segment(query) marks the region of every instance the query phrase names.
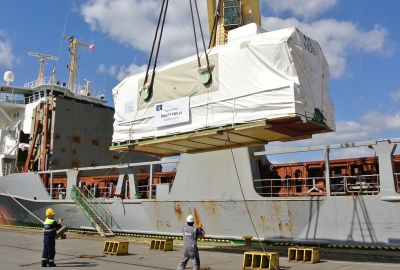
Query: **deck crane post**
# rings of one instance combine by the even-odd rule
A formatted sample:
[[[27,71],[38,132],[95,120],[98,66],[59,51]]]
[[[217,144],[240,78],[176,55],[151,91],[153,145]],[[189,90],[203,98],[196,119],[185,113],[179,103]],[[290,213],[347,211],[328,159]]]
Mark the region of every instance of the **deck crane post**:
[[[33,56],[40,57],[39,64],[40,64],[39,73],[36,84],[36,86],[39,86],[44,84],[43,81],[44,65],[47,64],[46,60],[44,59],[59,60],[59,57],[48,55],[37,53],[32,52],[28,52],[28,55]],[[53,71],[53,75],[54,77],[54,73]]]
[[[207,7],[209,31],[211,40],[210,47],[227,43],[227,37],[228,31],[253,22],[260,26],[261,26],[261,22],[260,5],[259,0],[207,0]]]

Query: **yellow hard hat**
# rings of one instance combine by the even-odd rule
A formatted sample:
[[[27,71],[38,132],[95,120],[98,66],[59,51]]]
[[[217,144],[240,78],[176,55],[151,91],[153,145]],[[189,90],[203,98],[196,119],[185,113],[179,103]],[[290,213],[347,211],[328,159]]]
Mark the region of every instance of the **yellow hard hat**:
[[[46,211],[46,216],[54,215],[55,213],[53,209],[52,208],[48,208]]]

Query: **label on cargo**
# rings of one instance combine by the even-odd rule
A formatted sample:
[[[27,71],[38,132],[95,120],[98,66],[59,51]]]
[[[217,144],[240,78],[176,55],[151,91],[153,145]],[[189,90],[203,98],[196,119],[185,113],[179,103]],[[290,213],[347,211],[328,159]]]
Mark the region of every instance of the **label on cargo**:
[[[135,109],[134,105],[135,105],[134,101],[130,101],[126,103],[125,104],[125,108],[124,113],[127,114],[134,112],[134,107]]]
[[[182,123],[189,122],[190,118],[189,107],[189,96],[181,98],[164,102],[155,104],[155,126],[160,127]]]

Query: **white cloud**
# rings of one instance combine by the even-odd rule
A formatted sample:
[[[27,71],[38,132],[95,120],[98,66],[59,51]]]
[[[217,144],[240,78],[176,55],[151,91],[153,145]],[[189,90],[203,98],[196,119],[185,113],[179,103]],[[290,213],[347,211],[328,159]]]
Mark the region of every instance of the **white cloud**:
[[[6,41],[7,35],[5,31],[0,30],[0,67],[9,68],[10,68],[13,66],[13,62],[15,59],[15,57],[12,52],[12,48],[11,44],[7,39]]]
[[[135,74],[146,71],[147,67],[147,65],[138,66],[135,64],[131,64],[131,65],[127,67],[125,66],[120,67],[120,68],[117,74],[117,79],[121,81],[127,77],[127,76]]]
[[[362,116],[363,121],[378,130],[384,129],[399,130],[400,132],[400,111],[399,111],[392,115],[388,113],[384,113],[376,111],[371,111],[366,114]]]
[[[307,19],[312,18],[324,12],[337,4],[337,0],[278,0],[280,1],[272,0],[262,0],[263,3],[267,4],[269,9],[270,9],[276,14],[280,14],[286,11],[291,12],[294,16],[302,17],[307,20]]]
[[[361,147],[356,147],[339,149],[330,153],[330,159],[344,159],[349,158],[366,157],[370,157],[375,155],[375,151],[374,150],[367,147],[368,146],[365,146]]]
[[[104,64],[103,64],[99,65],[99,66],[97,70],[98,73],[105,73],[106,72],[106,68]]]
[[[337,130],[336,132],[314,135],[312,139],[281,143],[282,142],[276,142],[270,143],[265,147],[267,151],[295,148],[302,148],[314,146],[320,146],[336,144],[342,144],[367,141],[374,141],[381,137],[382,133],[383,132],[388,129],[400,129],[400,116],[400,112],[393,115],[379,113],[377,112],[370,112],[362,117],[362,123],[358,123],[354,121],[338,121],[336,124]],[[323,160],[324,153],[321,151],[304,152],[278,155],[271,155],[267,158],[273,163],[285,163],[318,160]],[[350,148],[346,148],[331,150],[330,155],[330,159],[352,158],[374,156],[375,152],[367,147],[352,147]],[[400,147],[397,147],[395,154],[400,154]],[[383,139],[391,139],[392,137]]]
[[[143,51],[149,53],[151,50],[162,1],[154,0],[148,0],[144,1],[136,0],[92,0],[81,7],[81,13],[93,31],[100,31],[107,34],[111,37],[119,42]],[[159,58],[159,62],[166,63],[194,54],[195,52],[194,40],[191,23],[182,23],[191,21],[188,1],[170,1],[163,33]],[[205,2],[199,2],[199,13],[202,14],[202,22],[207,23],[207,17]],[[208,36],[208,25],[202,25],[204,34]]]
[[[372,127],[366,124],[361,124],[354,121],[337,121],[336,124],[336,132],[333,132],[315,135],[310,139],[303,140],[290,142],[281,143],[279,142],[271,143],[267,146],[269,150],[291,148],[328,145],[331,144],[348,143],[360,141],[373,140],[374,138],[374,131]]]
[[[394,51],[388,39],[388,31],[381,26],[377,25],[369,31],[362,30],[359,25],[352,22],[342,22],[331,19],[320,20],[309,23],[300,21],[296,18],[282,19],[274,17],[262,17],[262,26],[268,30],[274,30],[289,27],[296,26],[305,34],[319,42],[329,63],[331,76],[337,78],[350,74],[347,65],[347,57],[357,53],[379,53],[385,55],[389,55]],[[161,1],[155,0],[91,0],[81,7],[80,12],[93,31],[101,31],[121,43],[149,53],[151,49],[158,19]],[[159,56],[159,65],[167,63],[195,54],[194,40],[190,14],[189,3],[180,1],[170,1],[167,14],[166,22],[161,44],[161,50]],[[314,14],[321,14],[336,4],[337,0],[309,0],[305,1],[291,0],[280,1],[264,0],[276,13],[288,11],[299,17],[310,18]],[[206,6],[205,1],[198,1],[201,18],[206,44],[208,43],[208,30]]]
[[[116,76],[117,72],[117,66],[114,65],[107,69],[105,65],[104,64],[100,64],[98,68],[97,67],[97,72],[101,74],[106,73],[112,76]]]
[[[312,139],[281,143],[282,142],[272,142],[265,146],[267,151],[294,148],[301,148],[313,146],[318,146],[349,143],[367,141],[373,141],[380,138],[387,139],[398,137],[400,137],[392,134],[397,134],[400,129],[400,111],[392,113],[385,113],[377,111],[370,111],[360,118],[361,122],[359,123],[355,121],[340,121],[336,122],[336,132],[314,135]],[[351,148],[339,150],[333,150],[331,153],[331,158],[343,158],[373,156],[374,152],[364,147],[358,148]],[[308,160],[321,159],[323,154],[316,152],[312,154],[292,154],[290,158],[296,161],[304,160],[304,155],[306,155]],[[284,157],[274,161],[279,162],[287,162],[292,161],[286,157]],[[397,147],[395,154],[400,154],[400,147]],[[390,132],[391,130],[396,132]]]
[[[320,45],[326,57],[330,67],[330,73],[333,78],[338,78],[344,76],[348,72],[346,64],[348,56],[358,53],[377,53],[386,56],[393,54],[393,46],[389,40],[388,35],[388,31],[383,27],[379,25],[375,25],[373,29],[369,31],[365,31],[358,25],[352,22],[339,21],[332,19],[327,19],[316,21],[311,23],[301,22],[295,18],[283,19],[275,17],[262,17],[262,23],[263,27],[270,31],[295,26],[306,35],[317,41]]]
[[[400,89],[396,90],[398,91],[393,91],[388,95],[392,98],[392,102],[393,100],[394,102],[400,100]]]

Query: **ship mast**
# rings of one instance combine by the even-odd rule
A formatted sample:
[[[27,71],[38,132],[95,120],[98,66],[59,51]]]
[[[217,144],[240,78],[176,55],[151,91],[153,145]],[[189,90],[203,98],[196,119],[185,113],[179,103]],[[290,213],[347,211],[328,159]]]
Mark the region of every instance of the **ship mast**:
[[[32,52],[28,52],[28,55],[33,56],[40,57],[39,63],[40,65],[39,72],[37,80],[36,85],[37,86],[43,85],[43,79],[44,69],[44,65],[48,63],[44,60],[46,59],[57,60],[59,60],[59,58],[54,56],[37,53]],[[53,76],[54,74],[56,72],[53,72]]]
[[[79,58],[78,57],[78,46],[89,47],[92,45],[80,42],[72,36],[68,37],[64,36],[62,37],[70,42],[69,51],[69,52],[71,56],[71,62],[69,66],[69,89],[73,92],[75,92],[75,79],[77,75],[78,63]]]

